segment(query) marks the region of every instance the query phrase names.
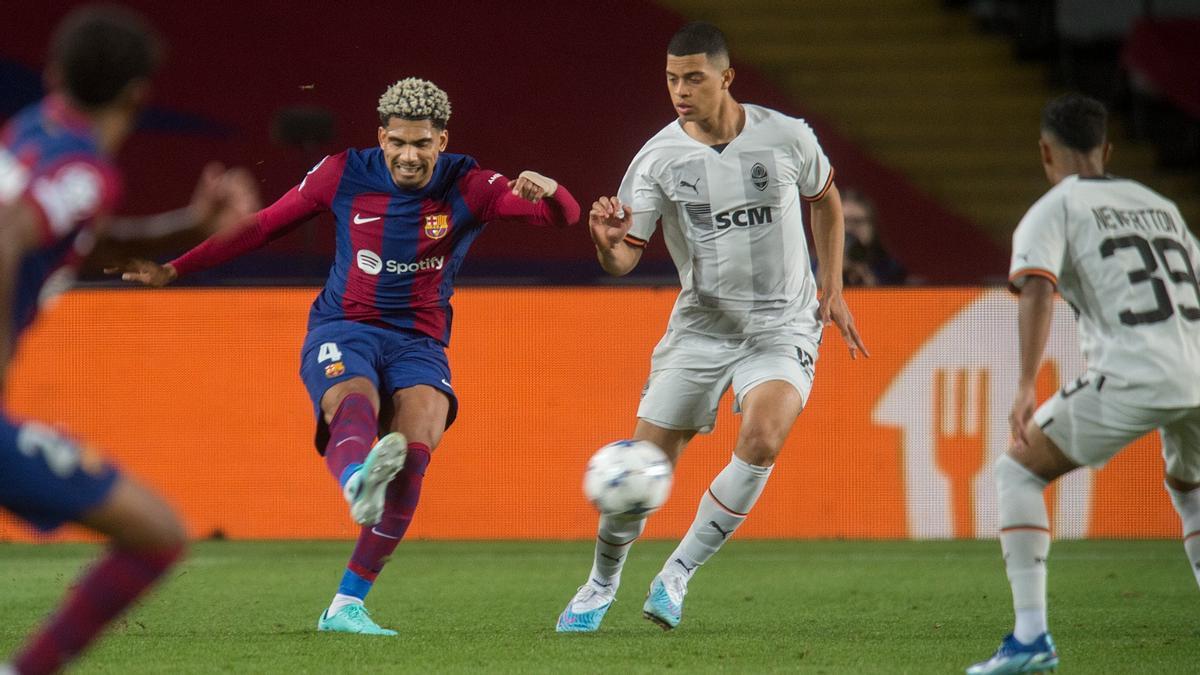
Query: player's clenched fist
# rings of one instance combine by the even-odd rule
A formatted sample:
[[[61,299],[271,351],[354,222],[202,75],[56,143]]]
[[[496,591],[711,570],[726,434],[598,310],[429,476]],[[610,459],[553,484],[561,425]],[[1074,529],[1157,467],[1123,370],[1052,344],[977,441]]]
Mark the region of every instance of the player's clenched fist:
[[[631,210],[624,207],[617,197],[600,197],[593,205],[589,213],[589,226],[592,238],[595,244],[603,249],[611,249],[623,240],[630,229],[633,223]]]
[[[160,265],[152,261],[137,259],[133,259],[128,261],[121,266],[105,268],[104,272],[111,275],[120,274],[123,280],[139,282],[154,287],[162,287],[174,281],[178,277],[175,268],[170,264]]]
[[[526,170],[521,172],[515,181],[509,181],[509,187],[514,195],[531,202],[536,203],[544,197],[552,197],[559,186],[555,180],[535,172]]]

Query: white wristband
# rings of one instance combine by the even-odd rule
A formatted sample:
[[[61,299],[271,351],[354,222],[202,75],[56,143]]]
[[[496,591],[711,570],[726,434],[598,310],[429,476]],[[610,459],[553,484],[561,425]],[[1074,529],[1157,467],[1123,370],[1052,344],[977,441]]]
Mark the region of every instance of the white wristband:
[[[519,178],[524,178],[535,184],[543,189],[546,197],[551,197],[557,190],[558,184],[555,180],[535,172],[526,170],[519,173]]]

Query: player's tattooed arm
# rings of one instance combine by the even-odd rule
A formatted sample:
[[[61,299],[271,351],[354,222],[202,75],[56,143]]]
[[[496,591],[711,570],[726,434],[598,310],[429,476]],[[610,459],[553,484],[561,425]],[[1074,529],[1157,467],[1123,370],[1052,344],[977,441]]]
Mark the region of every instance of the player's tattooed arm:
[[[597,251],[598,260],[605,271],[614,276],[622,276],[634,269],[639,262],[644,249],[639,246],[630,245],[625,239],[633,225],[633,209],[622,204],[617,196],[608,197],[603,196],[594,202],[589,213],[589,230]]]
[[[811,227],[820,266],[818,314],[822,325],[836,324],[848,348],[852,359],[856,358],[859,353],[866,357],[870,356],[856,328],[853,317],[842,295],[843,280],[844,224],[840,194],[835,185],[831,184],[825,194],[819,199],[810,203]]]
[[[0,208],[0,392],[3,392],[6,373],[13,351],[16,326],[14,326],[17,279],[22,261],[26,253],[37,245],[40,234],[38,220],[39,216],[31,205],[25,200],[18,200]]]
[[[1018,305],[1019,360],[1020,372],[1017,391],[1010,414],[1010,425],[1014,442],[1019,446],[1027,445],[1026,428],[1037,406],[1036,391],[1036,379],[1049,333],[1053,309],[1055,286],[1050,280],[1039,275],[1025,275],[1021,284]]]

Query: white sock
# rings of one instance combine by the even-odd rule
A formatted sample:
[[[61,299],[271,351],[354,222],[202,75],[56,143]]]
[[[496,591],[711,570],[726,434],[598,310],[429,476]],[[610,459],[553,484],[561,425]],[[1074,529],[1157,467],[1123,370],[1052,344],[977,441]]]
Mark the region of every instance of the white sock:
[[[995,478],[997,487],[1000,522],[1000,537],[1007,573],[1012,591],[1015,616],[1014,638],[1027,645],[1047,630],[1046,591],[1046,562],[1050,545],[1049,522],[1043,495],[1047,483],[1005,453],[995,462]]]
[[[716,477],[700,501],[696,516],[687,533],[673,553],[668,558],[663,568],[664,574],[681,576],[685,582],[690,579],[698,567],[708,561],[743,521],[761,494],[773,468],[752,465],[734,456],[730,462]]]
[[[631,545],[640,535],[645,528],[646,518],[634,520],[622,519],[602,515],[599,522],[593,566],[589,578],[589,584],[598,591],[607,594],[615,594],[619,586],[621,571]]]
[[[1200,489],[1195,489],[1188,492],[1180,492],[1166,484],[1166,489],[1177,512],[1181,519],[1185,551],[1198,584],[1200,584]]]
[[[331,617],[335,614],[342,608],[348,605],[354,604],[363,605],[363,599],[352,596],[339,593],[334,596],[325,616]]]

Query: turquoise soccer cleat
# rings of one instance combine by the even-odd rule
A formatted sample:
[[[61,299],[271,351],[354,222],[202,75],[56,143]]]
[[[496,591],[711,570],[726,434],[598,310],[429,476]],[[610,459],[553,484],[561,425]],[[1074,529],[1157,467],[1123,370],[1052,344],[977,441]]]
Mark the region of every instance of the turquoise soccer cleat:
[[[686,585],[681,577],[671,576],[665,576],[660,573],[653,580],[643,608],[643,616],[658,625],[664,630],[671,630],[679,624],[682,616],[683,599],[687,592]]]
[[[317,630],[321,632],[335,632],[372,635],[394,636],[398,635],[397,631],[380,627],[370,617],[368,612],[362,604],[350,604],[342,607],[332,617],[327,616],[328,610],[322,613],[317,625]]]
[[[989,660],[972,665],[966,669],[967,675],[1007,675],[1011,674],[1039,672],[1056,669],[1059,661],[1053,641],[1049,633],[1044,633],[1029,644],[1020,643],[1011,633],[1006,636],[995,653]]]
[[[378,441],[367,456],[361,468],[348,479],[343,488],[343,495],[349,504],[353,520],[360,525],[369,526],[377,524],[382,519],[387,486],[403,468],[407,453],[407,442],[404,436],[396,431],[386,435]]]
[[[560,615],[556,625],[556,632],[594,632],[598,629],[606,613],[614,601],[614,597],[594,588],[588,583],[579,588],[577,592]]]

